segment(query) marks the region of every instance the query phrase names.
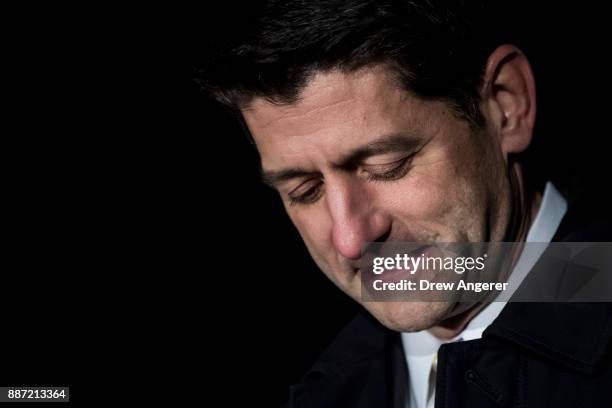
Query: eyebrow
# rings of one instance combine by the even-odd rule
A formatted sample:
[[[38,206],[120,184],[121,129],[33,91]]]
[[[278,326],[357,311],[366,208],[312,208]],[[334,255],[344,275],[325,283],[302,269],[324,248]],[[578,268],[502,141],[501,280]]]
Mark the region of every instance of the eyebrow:
[[[415,150],[418,146],[420,142],[418,138],[413,135],[399,134],[392,134],[383,136],[376,140],[351,151],[334,166],[343,169],[353,168],[365,159],[372,156],[399,151],[404,151],[409,152]],[[285,181],[296,178],[322,175],[317,171],[310,171],[306,169],[297,167],[274,171],[268,171],[261,169],[261,177],[264,184],[274,188],[279,184]]]
[[[292,168],[278,171],[267,171],[261,170],[261,178],[264,184],[274,188],[279,184],[285,181],[296,178],[312,176],[320,176],[320,172],[313,171],[309,171],[301,168]]]

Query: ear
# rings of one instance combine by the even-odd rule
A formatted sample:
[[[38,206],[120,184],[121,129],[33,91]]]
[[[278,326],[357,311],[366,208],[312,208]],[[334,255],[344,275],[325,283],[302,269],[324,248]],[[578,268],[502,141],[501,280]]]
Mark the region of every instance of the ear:
[[[534,76],[530,64],[526,57],[517,47],[510,45],[501,45],[488,57],[481,94],[482,107],[489,126],[499,138],[500,145],[505,158],[512,153],[518,153],[526,149],[531,142],[536,115],[536,96]]]

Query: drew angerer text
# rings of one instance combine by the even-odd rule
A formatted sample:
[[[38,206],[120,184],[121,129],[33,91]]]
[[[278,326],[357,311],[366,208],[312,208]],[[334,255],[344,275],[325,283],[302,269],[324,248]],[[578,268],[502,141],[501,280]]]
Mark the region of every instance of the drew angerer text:
[[[494,282],[465,282],[461,280],[457,282],[431,282],[422,278],[417,282],[404,279],[396,282],[385,282],[382,280],[375,280],[372,284],[374,290],[381,291],[415,291],[419,290],[424,291],[444,291],[463,290],[476,292],[489,291],[499,291],[506,290],[508,283]]]

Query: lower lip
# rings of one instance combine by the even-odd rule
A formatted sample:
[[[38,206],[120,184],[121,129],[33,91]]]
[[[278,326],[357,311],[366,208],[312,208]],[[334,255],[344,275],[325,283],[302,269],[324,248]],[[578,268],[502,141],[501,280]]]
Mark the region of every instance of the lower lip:
[[[411,278],[411,272],[406,270],[400,269],[393,269],[391,270],[387,270],[382,273],[377,275],[372,273],[368,280],[368,281],[372,282],[376,280],[382,280],[385,282],[397,282],[403,279]]]

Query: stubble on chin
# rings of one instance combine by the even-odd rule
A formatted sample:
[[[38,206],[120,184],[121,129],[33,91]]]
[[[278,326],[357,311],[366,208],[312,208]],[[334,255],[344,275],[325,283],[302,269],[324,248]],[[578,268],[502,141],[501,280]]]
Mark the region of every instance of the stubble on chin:
[[[386,327],[392,330],[400,332],[414,332],[429,329],[444,320],[452,311],[454,307],[454,302],[405,302],[365,302],[363,305],[376,319]]]

